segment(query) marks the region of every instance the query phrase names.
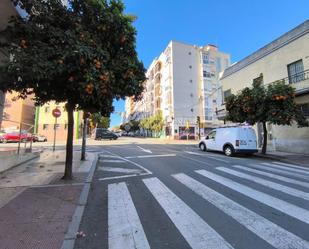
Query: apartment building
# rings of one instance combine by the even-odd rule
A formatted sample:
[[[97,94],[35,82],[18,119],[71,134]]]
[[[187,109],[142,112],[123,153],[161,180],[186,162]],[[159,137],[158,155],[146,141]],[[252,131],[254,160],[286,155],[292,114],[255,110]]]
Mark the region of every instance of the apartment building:
[[[220,124],[216,116],[216,109],[219,104],[221,107],[222,98],[219,80],[219,73],[230,65],[230,55],[220,52],[216,46],[212,45],[208,45],[201,47],[176,41],[171,41],[163,52],[158,57],[153,60],[146,73],[147,79],[145,83],[145,90],[141,101],[133,103],[131,98],[126,99],[126,116],[128,120],[133,119],[138,120],[155,114],[161,111],[164,121],[164,127],[163,136],[178,139],[184,139],[188,135],[192,138],[196,137],[198,133],[197,118],[199,115],[203,129],[202,134],[205,129],[209,129]]]
[[[245,87],[250,87],[255,79],[261,80],[266,85],[281,80],[288,84],[292,85],[296,90],[296,101],[303,113],[309,118],[309,19],[303,23],[266,45],[237,63],[234,64],[225,70],[221,78],[223,94],[226,97],[232,93],[236,93]],[[282,126],[268,125],[269,139],[274,149],[281,151],[304,153],[309,154],[309,128],[298,128],[296,124],[292,126]],[[256,128],[259,139],[259,143],[261,146],[262,130],[259,124]],[[225,114],[225,109],[223,107],[219,113],[222,118]]]
[[[35,124],[35,128],[37,133],[46,136],[48,141],[53,141],[54,135],[54,129],[56,129],[57,141],[65,141],[67,138],[67,134],[68,122],[67,113],[65,109],[65,103],[59,103],[51,102],[48,104],[46,104],[40,107],[37,107],[36,111]],[[75,111],[74,114],[74,139],[78,139],[81,137],[82,133],[83,116],[81,111]],[[55,124],[55,119],[52,114],[52,111],[57,107],[61,112],[61,116],[57,120],[57,124]]]

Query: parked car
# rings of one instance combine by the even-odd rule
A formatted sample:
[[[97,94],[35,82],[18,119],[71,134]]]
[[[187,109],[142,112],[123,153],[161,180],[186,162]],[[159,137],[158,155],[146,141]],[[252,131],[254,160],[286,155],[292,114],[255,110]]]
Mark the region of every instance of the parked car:
[[[30,141],[32,140],[32,136],[31,134],[26,132],[27,131],[23,131],[20,133],[16,131],[14,131],[12,132],[2,133],[2,135],[0,135],[0,141],[1,143],[14,142],[19,142],[19,141],[23,142]]]
[[[255,132],[251,127],[245,126],[238,126],[236,127],[229,127],[217,128],[211,131],[207,136],[202,138],[199,143],[199,148],[204,151],[208,150],[213,151],[222,151],[227,156],[232,156],[236,153],[240,153],[251,154],[258,152],[257,147],[257,140]]]
[[[47,142],[47,137],[43,135],[37,134],[33,134],[32,136],[33,142]]]
[[[92,135],[93,139],[98,140],[107,139],[114,140],[118,139],[118,136],[115,134],[105,129],[97,128],[96,128]]]
[[[119,137],[122,136],[123,132],[121,131],[117,131],[119,132],[115,132],[113,133]]]

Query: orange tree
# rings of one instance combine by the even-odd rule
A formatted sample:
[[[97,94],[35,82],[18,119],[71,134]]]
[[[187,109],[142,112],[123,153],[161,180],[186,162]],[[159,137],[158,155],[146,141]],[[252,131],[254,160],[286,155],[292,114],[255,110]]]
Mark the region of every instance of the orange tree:
[[[113,109],[111,100],[134,96],[138,98],[143,90],[143,83],[145,79],[145,70],[143,64],[138,59],[135,46],[136,40],[136,31],[132,25],[133,18],[124,14],[124,6],[121,1],[93,0],[70,0],[66,8],[60,0],[12,0],[26,10],[28,17],[12,17],[10,26],[0,34],[6,42],[1,42],[0,46],[10,54],[10,60],[3,63],[0,70],[2,76],[0,80],[0,91],[18,91],[20,97],[24,98],[29,94],[35,94],[36,105],[42,105],[50,101],[65,102],[68,115],[68,130],[64,179],[72,179],[72,157],[74,121],[73,112],[78,109],[84,110],[88,112],[100,112],[104,116],[109,116]]]
[[[267,146],[267,130],[266,123],[269,123],[277,125],[292,125],[293,122],[297,122],[299,127],[308,126],[308,122],[295,102],[295,90],[291,85],[287,85],[282,82],[279,82],[265,86],[260,83],[254,83],[252,88],[247,87],[237,94],[229,96],[226,101],[226,109],[228,113],[225,119],[234,122],[239,122],[241,123],[246,122],[252,125],[258,122],[262,123],[263,129],[263,140],[262,153],[265,154]]]

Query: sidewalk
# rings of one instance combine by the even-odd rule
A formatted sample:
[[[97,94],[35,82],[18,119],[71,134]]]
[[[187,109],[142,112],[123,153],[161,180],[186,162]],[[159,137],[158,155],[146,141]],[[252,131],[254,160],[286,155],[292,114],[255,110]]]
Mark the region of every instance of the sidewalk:
[[[264,155],[259,152],[260,153],[253,154],[257,157],[265,158],[267,159],[279,161],[290,164],[294,164],[302,166],[307,167],[309,168],[309,155],[299,154],[284,152],[276,151],[270,150],[272,151],[267,151],[267,154]]]
[[[59,249],[62,244],[77,205],[78,205],[80,195],[88,175],[95,159],[95,154],[91,153],[87,153],[87,160],[83,162],[79,161],[80,152],[74,152],[74,161],[73,165],[74,179],[70,181],[61,180],[64,169],[65,151],[59,151],[53,152],[48,150],[43,152],[40,158],[19,166],[1,174],[0,175],[0,233],[1,249],[50,249]]]

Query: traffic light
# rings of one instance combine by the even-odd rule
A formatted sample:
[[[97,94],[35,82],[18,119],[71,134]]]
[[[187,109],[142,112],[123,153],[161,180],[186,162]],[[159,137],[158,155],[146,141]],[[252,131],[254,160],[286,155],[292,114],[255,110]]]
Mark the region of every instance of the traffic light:
[[[200,116],[197,116],[197,124],[200,124]]]

